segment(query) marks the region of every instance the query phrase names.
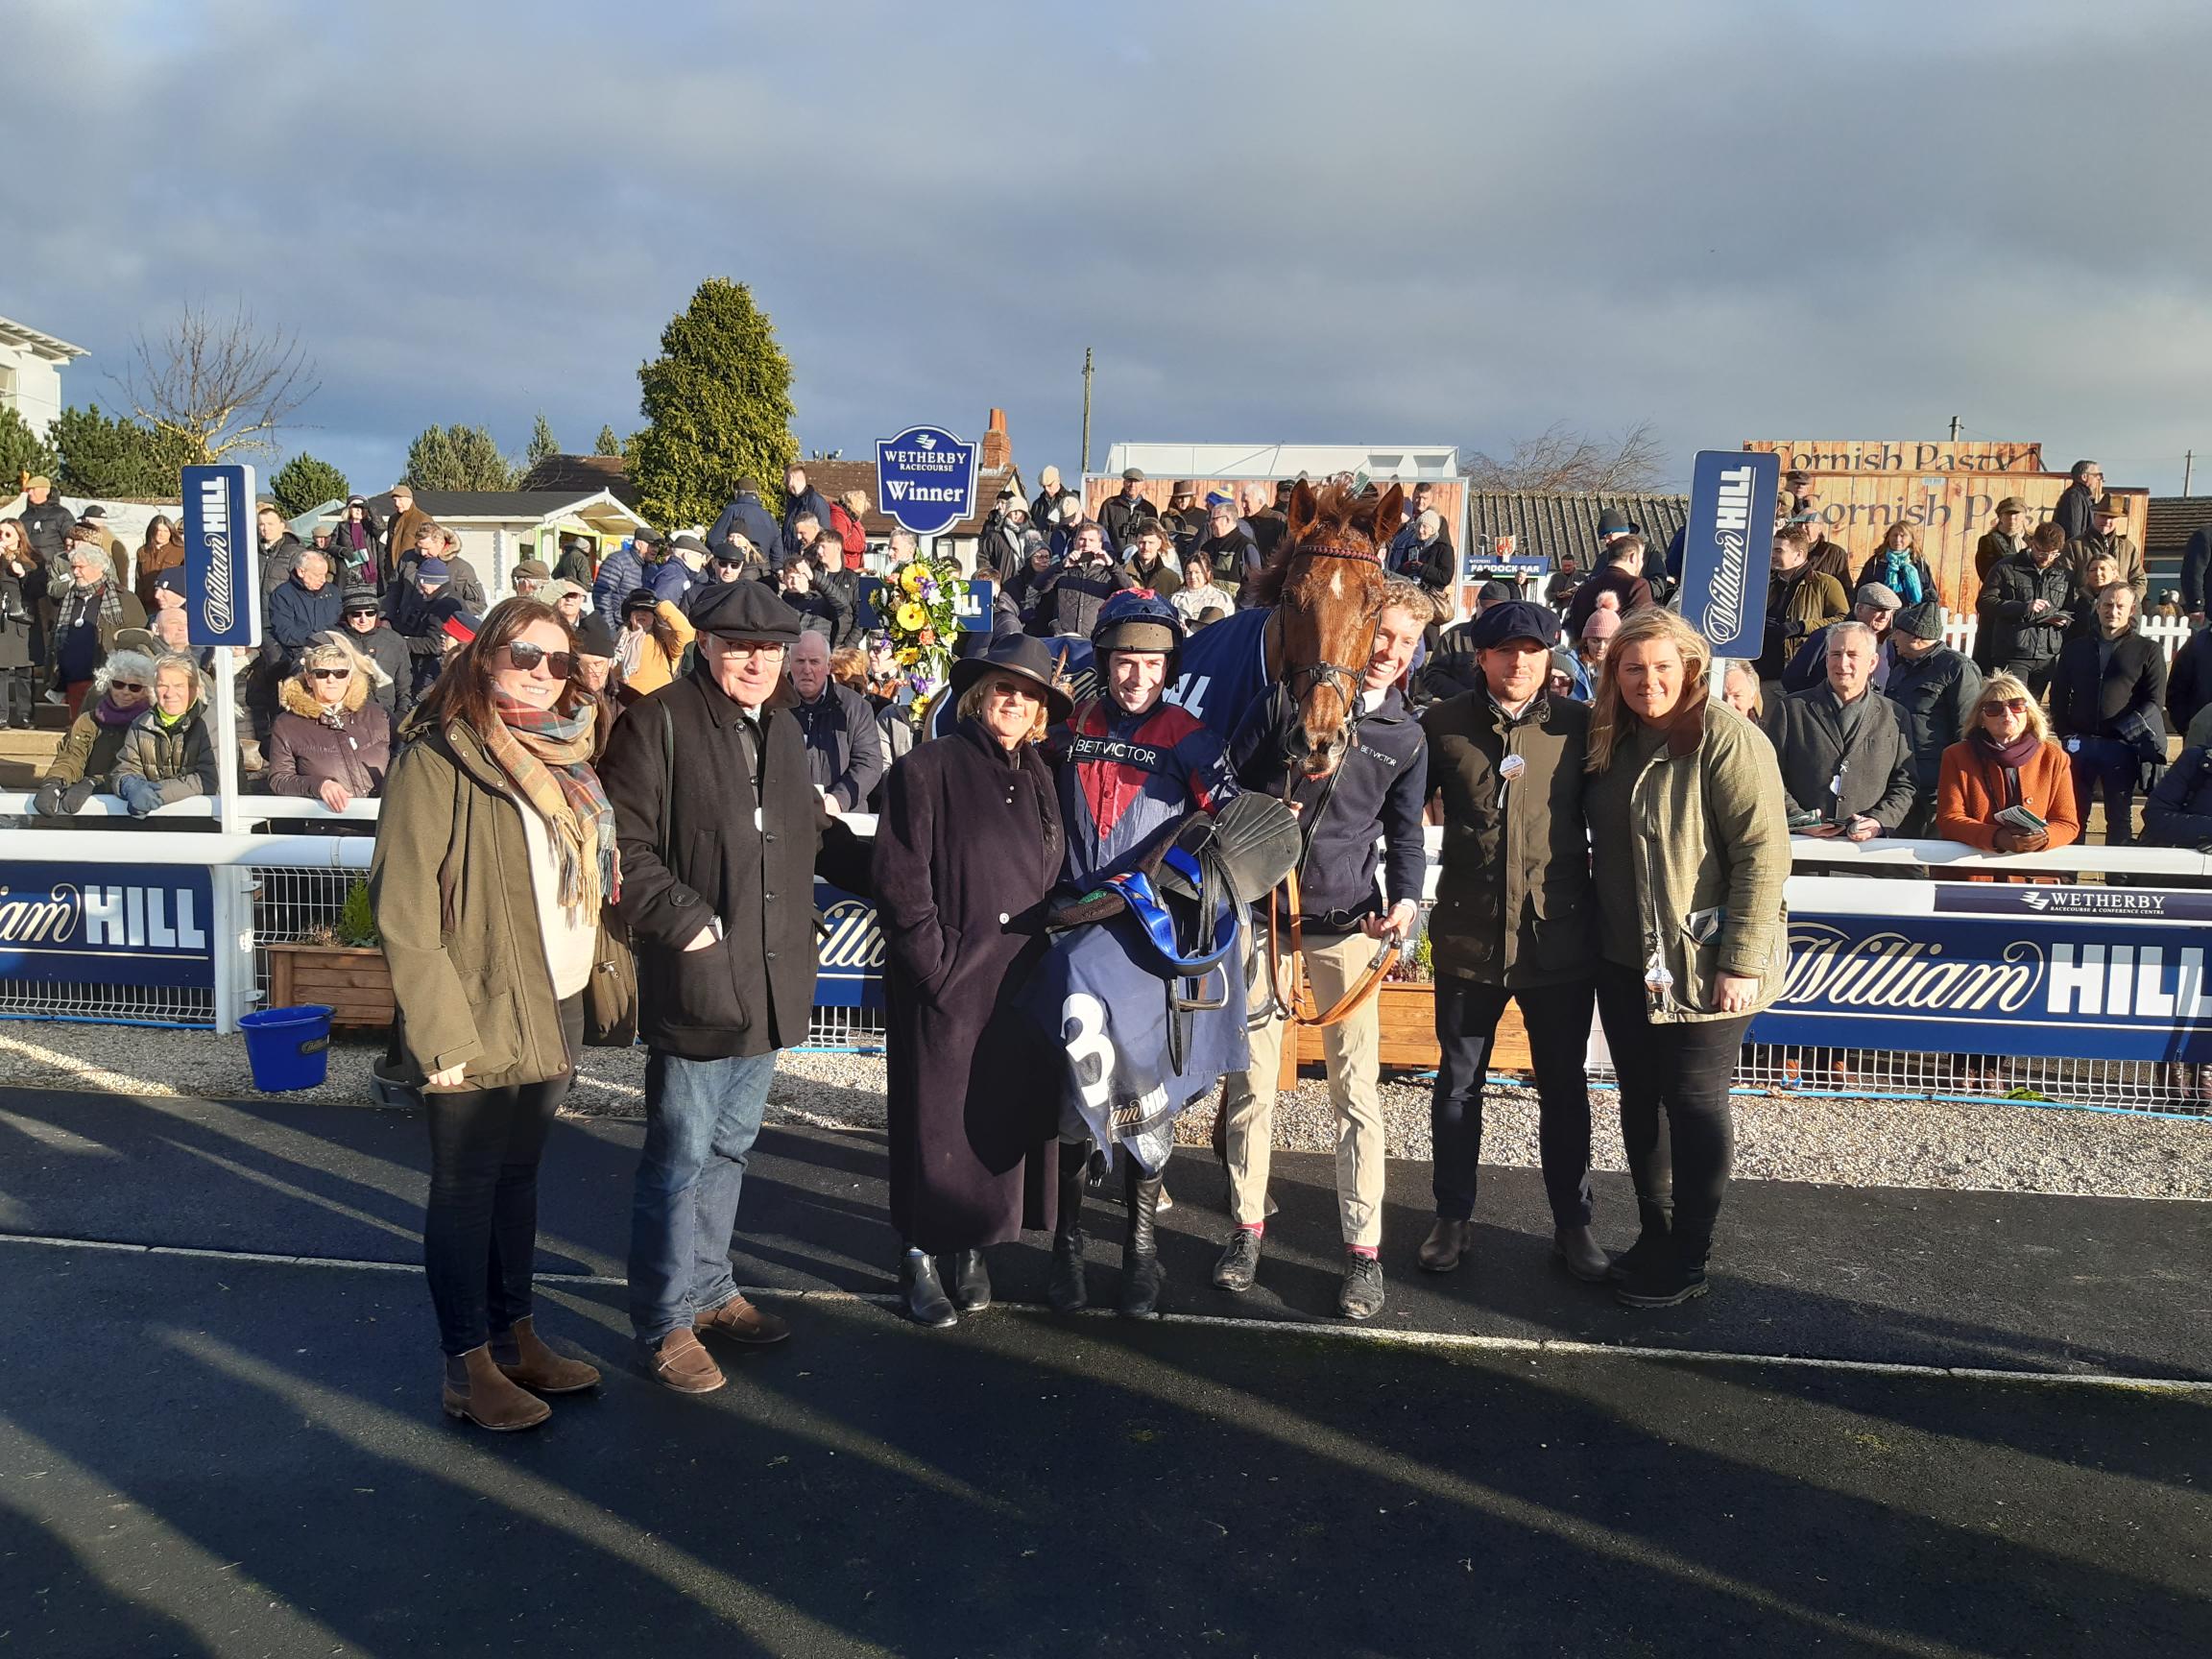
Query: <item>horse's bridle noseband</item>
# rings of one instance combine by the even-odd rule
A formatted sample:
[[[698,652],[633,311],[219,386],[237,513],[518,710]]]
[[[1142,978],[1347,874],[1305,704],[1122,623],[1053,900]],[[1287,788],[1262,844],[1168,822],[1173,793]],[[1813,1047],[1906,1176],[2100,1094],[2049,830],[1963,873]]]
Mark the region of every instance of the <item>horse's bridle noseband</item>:
[[[1302,703],[1314,687],[1326,685],[1338,694],[1345,709],[1339,730],[1349,729],[1354,723],[1360,685],[1366,670],[1365,662],[1356,667],[1327,661],[1300,665],[1287,671],[1284,683],[1294,702]],[[1363,553],[1320,548],[1297,550],[1292,558],[1331,559],[1368,564],[1385,567],[1380,549]]]

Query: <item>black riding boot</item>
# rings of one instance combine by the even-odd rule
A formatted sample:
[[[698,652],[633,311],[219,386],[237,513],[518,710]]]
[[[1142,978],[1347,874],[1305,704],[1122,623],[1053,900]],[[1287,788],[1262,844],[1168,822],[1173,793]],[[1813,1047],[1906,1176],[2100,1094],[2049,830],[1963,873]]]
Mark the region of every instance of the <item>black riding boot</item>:
[[[1118,1311],[1124,1317],[1148,1318],[1157,1317],[1156,1301],[1164,1275],[1158,1261],[1155,1223],[1163,1184],[1163,1175],[1146,1175],[1130,1156],[1125,1180],[1125,1203],[1127,1226],[1122,1262],[1122,1281]]]
[[[1717,1214],[1699,1215],[1677,1210],[1670,1235],[1661,1247],[1655,1247],[1616,1289],[1616,1299],[1629,1307],[1659,1308],[1675,1306],[1707,1293],[1705,1267]]]
[[[1081,1222],[1090,1152],[1089,1144],[1060,1143],[1056,1224],[1052,1241],[1047,1302],[1056,1312],[1069,1313],[1083,1310],[1088,1304],[1084,1259],[1085,1239]]]
[[[1638,1238],[1630,1247],[1612,1260],[1606,1276],[1618,1284],[1627,1283],[1648,1259],[1665,1256],[1672,1225],[1672,1205],[1640,1197],[1637,1201],[1641,1225]]]

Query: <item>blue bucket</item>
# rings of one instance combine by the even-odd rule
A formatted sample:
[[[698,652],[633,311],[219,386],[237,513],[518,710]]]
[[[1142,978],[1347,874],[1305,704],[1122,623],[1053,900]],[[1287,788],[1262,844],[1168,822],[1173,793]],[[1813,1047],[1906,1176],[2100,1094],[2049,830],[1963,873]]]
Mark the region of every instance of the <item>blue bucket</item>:
[[[317,1004],[258,1010],[240,1017],[255,1088],[265,1092],[286,1092],[321,1086],[326,1079],[329,1042],[334,1007]]]

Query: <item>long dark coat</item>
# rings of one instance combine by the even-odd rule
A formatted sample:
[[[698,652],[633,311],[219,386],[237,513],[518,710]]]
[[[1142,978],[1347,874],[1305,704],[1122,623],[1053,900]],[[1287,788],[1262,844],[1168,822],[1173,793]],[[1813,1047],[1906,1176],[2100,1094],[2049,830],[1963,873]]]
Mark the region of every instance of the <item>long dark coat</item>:
[[[905,1241],[934,1254],[1009,1241],[1023,1229],[1054,1225],[1053,1154],[1059,1089],[1050,1057],[1009,1007],[1044,949],[1045,900],[1061,872],[1063,833],[1050,769],[1033,744],[1010,756],[973,719],[950,734],[920,745],[890,770],[872,865],[878,914],[887,944],[888,1107],[892,1220]]]

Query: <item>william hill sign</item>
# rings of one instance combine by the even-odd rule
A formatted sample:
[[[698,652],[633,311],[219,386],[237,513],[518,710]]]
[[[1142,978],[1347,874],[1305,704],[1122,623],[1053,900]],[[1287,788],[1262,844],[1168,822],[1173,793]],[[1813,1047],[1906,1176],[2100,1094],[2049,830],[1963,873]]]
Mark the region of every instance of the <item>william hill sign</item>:
[[[206,868],[25,862],[10,862],[0,874],[0,977],[42,982],[213,989],[211,879]]]

